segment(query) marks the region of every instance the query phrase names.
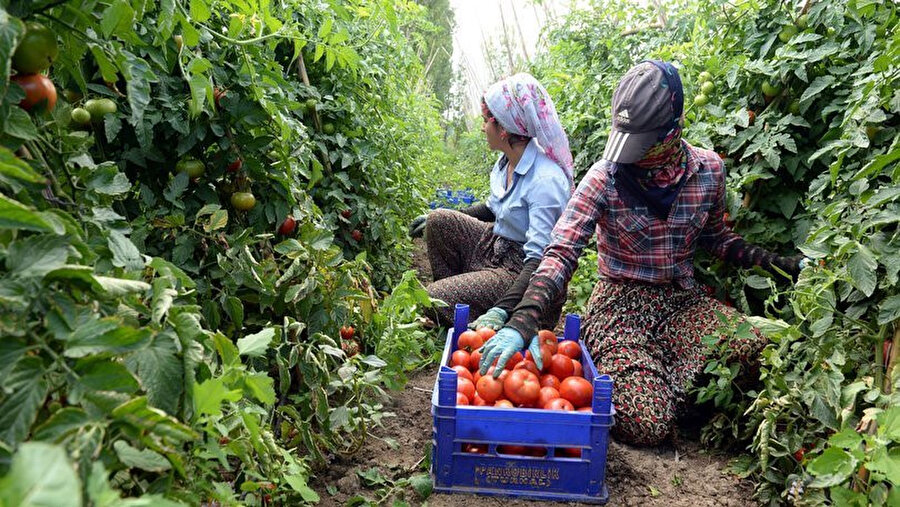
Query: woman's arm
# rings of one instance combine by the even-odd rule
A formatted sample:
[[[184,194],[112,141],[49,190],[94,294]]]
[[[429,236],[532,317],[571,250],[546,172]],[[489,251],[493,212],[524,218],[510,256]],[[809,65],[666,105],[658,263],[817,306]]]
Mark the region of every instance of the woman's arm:
[[[607,175],[603,161],[594,165],[580,183],[562,215],[552,231],[550,243],[545,250],[540,264],[533,274],[524,295],[514,308],[507,325],[518,331],[527,342],[538,330],[539,320],[544,313],[559,297],[566,287],[577,266],[580,255],[594,231],[596,223],[606,207],[605,191]]]
[[[488,206],[486,202],[482,202],[477,204],[476,204],[460,210],[463,213],[473,217],[483,222],[494,222],[496,218],[495,215]]]

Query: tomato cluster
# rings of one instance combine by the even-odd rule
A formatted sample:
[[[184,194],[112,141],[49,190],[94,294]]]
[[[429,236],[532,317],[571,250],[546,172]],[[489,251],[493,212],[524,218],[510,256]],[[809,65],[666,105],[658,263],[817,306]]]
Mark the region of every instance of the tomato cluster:
[[[495,366],[491,366],[485,376],[478,373],[482,346],[494,336],[495,332],[487,327],[474,331],[465,331],[458,338],[458,348],[451,356],[450,365],[457,373],[457,405],[462,405],[528,408],[590,412],[593,393],[593,386],[583,375],[580,344],[570,340],[559,341],[552,331],[540,330],[542,370],[538,368],[529,351],[524,354],[517,352],[507,363],[504,370],[495,379],[493,375]]]

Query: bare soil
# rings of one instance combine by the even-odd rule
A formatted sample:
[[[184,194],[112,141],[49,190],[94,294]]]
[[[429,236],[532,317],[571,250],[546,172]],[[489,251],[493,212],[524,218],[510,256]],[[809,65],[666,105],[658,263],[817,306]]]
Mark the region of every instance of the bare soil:
[[[427,473],[426,456],[430,449],[432,438],[431,393],[437,369],[435,366],[413,374],[404,390],[392,393],[387,409],[395,415],[383,420],[382,426],[374,429],[363,449],[351,458],[335,459],[318,482],[322,506],[341,506],[355,503],[354,498],[361,496],[374,503],[391,503],[399,498],[412,505],[439,507],[457,506],[475,503],[480,506],[555,505],[588,505],[576,503],[559,503],[464,495],[434,494],[423,500],[409,487],[404,487],[406,478]],[[728,464],[732,456],[706,451],[698,441],[696,429],[702,425],[702,420],[682,420],[678,441],[654,448],[640,448],[611,441],[608,451],[607,484],[610,494],[609,505],[640,506],[677,506],[692,507],[757,505],[752,499],[752,484],[741,480],[728,472]],[[425,281],[431,279],[423,243],[418,240],[413,262]],[[385,482],[380,485],[361,479],[360,473],[376,469]]]

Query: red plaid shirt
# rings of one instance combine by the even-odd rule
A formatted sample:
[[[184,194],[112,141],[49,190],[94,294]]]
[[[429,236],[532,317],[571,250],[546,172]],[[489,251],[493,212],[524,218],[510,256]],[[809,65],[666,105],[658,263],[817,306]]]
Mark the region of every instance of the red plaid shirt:
[[[667,220],[660,219],[643,206],[629,207],[618,194],[614,184],[615,164],[604,160],[595,164],[582,179],[562,216],[554,227],[550,245],[545,249],[543,259],[533,276],[531,284],[509,322],[526,337],[535,331],[530,327],[550,301],[566,287],[577,265],[577,261],[591,234],[596,231],[599,271],[602,277],[617,281],[630,280],[653,284],[673,283],[685,289],[695,287],[693,257],[698,244],[720,257],[724,258],[729,246],[742,239],[725,224],[725,164],[715,152],[693,147],[683,141],[687,156],[686,175],[687,180],[674,202]]]

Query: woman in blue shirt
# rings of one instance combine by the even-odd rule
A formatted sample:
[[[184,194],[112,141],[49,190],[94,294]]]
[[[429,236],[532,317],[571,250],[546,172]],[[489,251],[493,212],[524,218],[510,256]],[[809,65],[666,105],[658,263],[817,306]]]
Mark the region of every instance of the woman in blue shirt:
[[[482,101],[483,129],[490,149],[503,152],[490,174],[490,195],[485,202],[460,211],[439,209],[417,218],[409,228],[413,237],[425,236],[434,281],[427,286],[429,294],[450,304],[466,303],[477,318],[473,324],[498,329],[506,322],[508,312],[519,302],[533,272],[539,264],[553,228],[565,208],[571,194],[573,162],[567,139],[548,93],[531,75],[520,73],[494,84],[486,92]],[[544,327],[554,328],[564,300],[564,294],[559,302],[546,312],[542,321]],[[452,307],[438,309],[438,317],[443,325],[452,324]]]

